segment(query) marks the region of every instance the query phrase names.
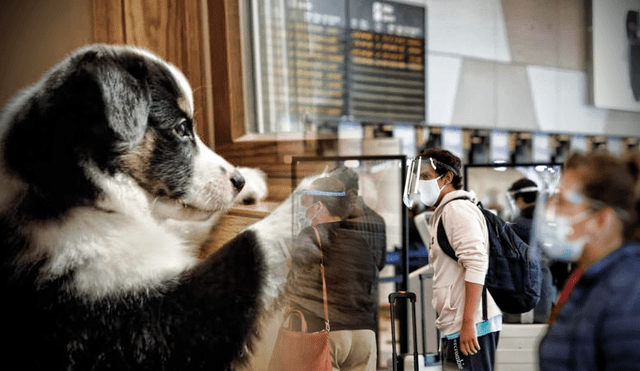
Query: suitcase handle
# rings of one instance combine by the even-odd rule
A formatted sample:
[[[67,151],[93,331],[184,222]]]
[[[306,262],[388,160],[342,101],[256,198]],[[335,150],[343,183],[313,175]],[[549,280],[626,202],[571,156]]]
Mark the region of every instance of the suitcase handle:
[[[416,297],[415,293],[411,292],[400,291],[389,294],[390,309],[391,315],[392,350],[392,363],[393,371],[397,371],[397,367],[398,359],[396,349],[395,324],[395,302],[399,299],[407,299],[412,303],[413,330],[414,350],[413,354],[414,358],[414,371],[419,371],[418,364],[417,338],[416,321],[416,311],[415,307]]]
[[[413,303],[417,302],[416,301],[416,297],[415,293],[411,292],[400,291],[398,292],[394,292],[390,294],[389,295],[389,301],[392,305],[394,303],[399,299],[408,299]]]
[[[434,277],[432,271],[427,273],[419,274],[420,284],[421,300],[420,304],[421,308],[421,317],[422,322],[421,326],[422,332],[422,349],[425,356],[424,360],[425,362],[425,366],[427,366],[427,342],[425,320],[426,322],[425,315],[426,306],[424,300],[424,280],[429,279]],[[437,347],[437,351],[435,357],[435,361],[439,363],[440,357],[440,332],[436,327]]]

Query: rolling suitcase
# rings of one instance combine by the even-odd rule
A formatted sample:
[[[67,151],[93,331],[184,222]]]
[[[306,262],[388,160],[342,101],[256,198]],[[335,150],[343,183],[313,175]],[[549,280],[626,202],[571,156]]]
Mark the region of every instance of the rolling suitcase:
[[[441,370],[441,366],[438,354],[425,354],[419,355],[417,350],[418,348],[417,341],[416,308],[415,310],[416,295],[412,292],[405,292],[404,291],[391,293],[389,296],[391,319],[392,347],[392,370],[396,371],[400,370],[405,371],[432,371]],[[411,301],[413,324],[413,338],[414,342],[413,347],[413,354],[405,354],[398,357],[396,347],[395,324],[395,303],[400,299],[405,299]],[[426,349],[426,338],[423,338],[423,349]]]

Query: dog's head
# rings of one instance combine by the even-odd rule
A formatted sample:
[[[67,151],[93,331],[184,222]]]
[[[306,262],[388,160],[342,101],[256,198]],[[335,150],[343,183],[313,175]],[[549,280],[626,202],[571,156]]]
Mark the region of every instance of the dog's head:
[[[8,104],[0,118],[0,186],[4,194],[0,196],[0,214],[16,209],[33,219],[59,218],[74,207],[104,207],[108,213],[113,204],[101,202],[106,198],[118,197],[118,192],[127,192],[126,182],[143,189],[156,216],[162,218],[203,220],[229,207],[244,184],[244,179],[236,169],[205,146],[195,133],[193,119],[194,109],[192,91],[186,79],[178,69],[146,50],[124,46],[93,45],[81,49],[56,66],[37,83],[23,91]]]

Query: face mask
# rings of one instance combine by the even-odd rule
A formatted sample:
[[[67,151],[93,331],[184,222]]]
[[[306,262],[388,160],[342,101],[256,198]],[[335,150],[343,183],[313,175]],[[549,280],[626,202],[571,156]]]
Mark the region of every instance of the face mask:
[[[582,254],[585,245],[589,240],[587,236],[580,237],[574,240],[569,240],[568,236],[573,233],[573,226],[578,223],[586,219],[590,216],[587,212],[579,214],[577,217],[568,217],[560,215],[556,215],[552,220],[543,220],[537,221],[536,229],[538,244],[546,256],[553,260],[567,262],[574,262],[578,260]]]
[[[420,196],[420,201],[427,206],[434,206],[439,196],[441,191],[444,187],[444,185],[441,189],[438,185],[437,180],[442,177],[442,175],[437,178],[430,180],[420,180],[418,184],[418,192]]]
[[[296,215],[296,218],[298,226],[298,230],[301,230],[309,226],[311,226],[311,220],[309,220],[306,216],[307,212],[307,208],[300,210],[299,209]]]

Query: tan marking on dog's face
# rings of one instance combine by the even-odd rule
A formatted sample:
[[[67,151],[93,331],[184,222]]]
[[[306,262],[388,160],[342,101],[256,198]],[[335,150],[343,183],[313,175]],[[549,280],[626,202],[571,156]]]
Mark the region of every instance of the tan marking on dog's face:
[[[187,99],[186,98],[181,96],[177,99],[177,103],[178,107],[190,117],[192,117],[192,110]]]
[[[126,173],[136,180],[140,186],[144,188],[149,194],[156,196],[162,195],[168,193],[168,190],[165,184],[154,179],[150,179],[148,175],[149,171],[149,165],[156,146],[156,138],[155,134],[151,132],[147,132],[144,137],[142,142],[123,156],[123,167]]]
[[[173,77],[176,81],[181,92],[180,96],[177,103],[182,110],[192,119],[194,114],[193,91],[188,81],[182,72],[175,66],[167,62],[166,66],[172,73]]]

